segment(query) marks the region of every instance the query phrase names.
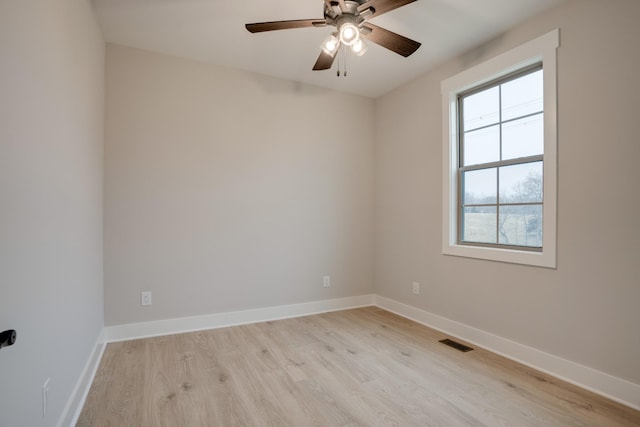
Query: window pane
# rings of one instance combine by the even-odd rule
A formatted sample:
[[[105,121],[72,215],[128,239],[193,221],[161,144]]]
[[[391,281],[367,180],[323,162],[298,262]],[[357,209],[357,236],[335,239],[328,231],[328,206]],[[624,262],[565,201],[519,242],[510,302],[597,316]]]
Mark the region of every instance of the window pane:
[[[502,121],[507,120],[543,111],[543,72],[540,70],[508,82],[502,85]]]
[[[533,162],[510,166],[500,167],[500,203],[533,203],[542,202],[543,195],[542,162]]]
[[[499,218],[499,243],[513,245],[535,247],[542,247],[542,205],[527,205],[523,206],[501,206]]]
[[[506,160],[511,159],[535,155],[541,155],[544,151],[544,132],[543,113],[522,119],[516,120],[502,125],[503,134],[502,153],[502,160]]]
[[[463,205],[476,204],[495,204],[497,201],[497,169],[494,168],[464,172],[462,177],[463,193]]]
[[[489,127],[465,133],[464,140],[463,160],[464,166],[472,165],[496,161],[500,161],[500,138],[499,125]]]
[[[463,98],[463,120],[464,132],[481,127],[497,123],[499,119],[499,89],[497,86]]]
[[[497,207],[467,207],[463,209],[462,218],[462,240],[467,242],[490,243],[497,243]]]

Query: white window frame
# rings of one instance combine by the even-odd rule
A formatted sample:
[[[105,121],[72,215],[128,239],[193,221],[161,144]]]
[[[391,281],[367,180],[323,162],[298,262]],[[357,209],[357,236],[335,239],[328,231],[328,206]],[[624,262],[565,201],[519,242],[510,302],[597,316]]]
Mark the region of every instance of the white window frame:
[[[442,254],[552,268],[556,268],[557,190],[557,65],[556,52],[559,45],[559,28],[511,50],[444,80],[441,84],[442,94],[443,124],[443,213]],[[457,201],[458,183],[458,109],[457,104],[458,94],[540,62],[543,68],[544,119],[543,206],[543,242],[541,251],[534,251],[458,244],[458,205]]]

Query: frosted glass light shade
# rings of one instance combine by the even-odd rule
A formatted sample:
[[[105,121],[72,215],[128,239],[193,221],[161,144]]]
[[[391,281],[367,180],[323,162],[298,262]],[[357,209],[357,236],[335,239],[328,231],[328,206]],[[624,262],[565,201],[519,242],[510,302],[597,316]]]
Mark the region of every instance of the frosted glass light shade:
[[[346,45],[351,46],[355,44],[359,39],[359,29],[353,24],[348,22],[340,25],[339,33],[340,41]]]
[[[329,55],[333,57],[336,53],[338,50],[340,46],[340,41],[336,36],[335,34],[332,34],[325,40],[321,46],[322,50]]]

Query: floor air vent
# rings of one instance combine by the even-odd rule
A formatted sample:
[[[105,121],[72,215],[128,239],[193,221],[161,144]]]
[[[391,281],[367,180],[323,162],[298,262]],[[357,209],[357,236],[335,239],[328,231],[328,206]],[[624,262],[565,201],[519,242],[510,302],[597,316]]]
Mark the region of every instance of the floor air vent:
[[[463,344],[457,342],[450,339],[444,339],[439,341],[439,342],[456,349],[462,352],[466,352],[471,351],[474,349]]]

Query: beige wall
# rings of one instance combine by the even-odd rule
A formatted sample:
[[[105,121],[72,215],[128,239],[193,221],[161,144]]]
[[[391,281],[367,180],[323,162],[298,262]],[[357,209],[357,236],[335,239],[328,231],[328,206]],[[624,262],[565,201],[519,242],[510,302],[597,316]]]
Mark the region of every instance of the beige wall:
[[[373,100],[243,72],[109,44],[107,48],[106,158],[105,181],[105,313],[107,325],[207,314],[357,295],[371,292],[373,281]],[[153,306],[139,307],[141,290],[153,291]],[[331,275],[332,287],[322,288],[322,276]]]
[[[640,211],[640,180],[638,130],[640,57],[638,53],[640,4],[637,0],[593,1],[574,1],[516,28],[490,43],[452,61],[376,101],[376,218],[375,291],[382,295],[640,384],[640,224],[637,216]],[[554,270],[445,256],[441,254],[442,146],[440,81],[466,68],[558,27],[561,31],[561,46],[558,51],[559,119],[558,268]],[[421,295],[411,295],[411,283],[415,280],[422,283]]]
[[[16,345],[0,350],[0,426],[56,426],[103,327],[102,249],[102,189],[104,93],[104,42],[94,18],[89,1],[69,0],[0,1],[0,330],[15,328],[19,332]],[[51,378],[47,416],[42,415],[42,386],[47,378]]]

